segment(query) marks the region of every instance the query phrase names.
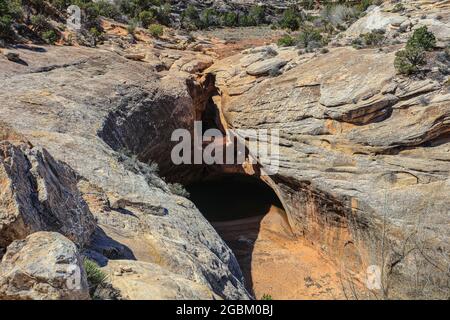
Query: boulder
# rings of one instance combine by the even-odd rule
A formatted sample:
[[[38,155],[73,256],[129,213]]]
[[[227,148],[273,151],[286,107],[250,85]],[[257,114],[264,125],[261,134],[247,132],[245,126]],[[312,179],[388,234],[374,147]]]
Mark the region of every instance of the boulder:
[[[1,141],[0,146],[0,182],[2,186],[0,193],[0,247],[5,247],[15,240],[22,239],[34,232],[41,231],[58,231],[79,245],[86,244],[95,228],[95,220],[77,188],[77,177],[74,171],[68,166],[56,160],[43,148],[31,148],[25,144],[15,145],[7,141]]]
[[[213,62],[212,58],[205,56],[203,57],[198,59],[194,59],[188,62],[181,67],[181,71],[187,72],[193,74],[200,72],[206,69],[211,66]]]
[[[248,67],[246,71],[249,75],[256,76],[260,76],[265,75],[271,72],[272,71],[276,71],[286,65],[288,61],[275,57],[277,58],[272,58],[254,63],[249,66]]]
[[[10,244],[0,264],[0,300],[10,299],[19,300],[83,300],[90,299],[87,278],[82,266],[82,260],[74,243],[59,233],[47,232],[37,232],[22,240],[18,240]]]
[[[114,289],[119,291],[122,299],[129,300],[201,300],[221,299],[211,289],[206,286],[184,278],[167,270],[156,264],[137,261],[111,260],[104,269],[106,273],[111,275],[109,281]]]
[[[352,37],[358,36],[364,33],[368,33],[374,30],[383,30],[387,31],[391,27],[398,27],[409,18],[396,13],[385,12],[379,7],[375,7],[367,13],[368,14],[353,24],[346,30],[345,35]]]

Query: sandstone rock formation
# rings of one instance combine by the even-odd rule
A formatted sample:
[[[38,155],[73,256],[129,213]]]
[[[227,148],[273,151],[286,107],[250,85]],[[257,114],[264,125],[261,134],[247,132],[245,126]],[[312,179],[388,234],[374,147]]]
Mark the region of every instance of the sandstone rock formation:
[[[154,174],[144,175],[134,170],[119,160],[122,149],[126,149],[143,161],[152,160],[160,163],[161,170],[170,166],[171,133],[176,128],[190,128],[194,120],[200,118],[208,98],[208,86],[203,87],[186,71],[157,72],[146,63],[131,61],[112,51],[108,45],[103,49],[47,47],[45,53],[28,50],[18,50],[28,66],[1,61],[1,77],[3,85],[0,95],[3,102],[0,119],[25,136],[33,145],[45,147],[53,157],[66,163],[77,172],[79,189],[100,227],[85,250],[103,266],[111,259],[134,259],[160,265],[161,269],[151,271],[153,275],[161,271],[161,276],[174,275],[197,288],[203,287],[221,298],[232,299],[250,298],[242,283],[242,274],[232,252],[191,202],[170,192],[167,184]],[[173,49],[152,49],[158,58],[166,59]],[[47,153],[38,154],[44,171]],[[49,176],[43,172],[44,187],[48,176],[56,183],[58,175]],[[189,53],[180,51],[179,57],[172,54],[172,63]],[[59,194],[70,200],[78,194],[73,188],[72,195]],[[17,150],[17,157],[27,164],[22,154]],[[118,201],[122,204],[114,209],[109,206]],[[74,181],[63,175],[65,184]],[[191,53],[193,59],[198,59],[198,53]],[[29,165],[22,168],[26,175]],[[21,231],[20,237],[28,235]],[[31,231],[39,231],[37,226]]]
[[[441,48],[448,40],[449,8],[445,1],[439,4],[413,0],[407,15],[393,13],[388,4],[370,12],[346,32],[339,48],[329,48],[329,52],[300,54],[296,48],[279,48],[275,45],[252,49],[217,61],[211,51],[214,42],[203,39],[190,44],[179,35],[153,41],[139,40],[133,45],[114,35],[98,48],[52,46],[11,48],[26,64],[0,58],[0,187],[0,255],[8,248],[0,265],[0,297],[27,299],[87,298],[84,275],[76,248],[99,264],[108,274],[110,284],[126,299],[249,299],[241,271],[233,253],[191,201],[175,194],[168,181],[195,182],[215,173],[240,172],[260,177],[277,193],[286,211],[290,228],[299,239],[333,261],[344,280],[364,283],[367,267],[375,265],[383,269],[383,292],[374,293],[385,298],[448,298],[450,159],[450,94],[447,77],[433,67],[421,76],[408,78],[397,75],[394,66],[395,53],[413,30],[423,24],[435,28]],[[192,131],[194,120],[203,120],[208,127],[222,129],[280,129],[280,172],[271,176],[259,176],[259,165],[239,167],[173,166],[170,157],[172,131],[183,128]],[[389,37],[397,35],[398,43],[375,49],[357,50],[345,45],[346,41],[376,27],[386,28]],[[66,268],[77,270],[81,290],[73,291],[66,280],[73,274]],[[444,17],[438,22],[417,18],[424,10],[432,17],[438,12]],[[358,292],[359,297],[371,297],[372,292]],[[259,164],[271,159],[258,158]],[[399,36],[398,28],[406,28]]]
[[[221,98],[216,100],[223,116],[223,126],[235,129],[277,129],[281,130],[280,171],[276,175],[264,178],[277,192],[287,211],[291,226],[298,236],[305,238],[329,256],[333,256],[349,274],[364,273],[368,265],[380,265],[389,269],[387,281],[397,297],[406,297],[413,290],[408,284],[418,265],[412,259],[418,259],[426,271],[434,284],[419,294],[443,297],[449,292],[445,282],[448,277],[448,259],[442,256],[441,252],[448,254],[449,231],[447,227],[450,218],[448,193],[450,194],[448,139],[450,110],[450,94],[444,79],[407,79],[396,75],[393,65],[395,48],[381,51],[370,49],[337,48],[324,55],[303,55],[292,60],[295,66],[275,78],[242,76],[250,68],[241,62],[254,59],[242,54],[219,61],[205,72],[215,74]],[[421,256],[419,247],[427,247],[427,256]],[[269,159],[259,159],[260,164]]]
[[[220,299],[220,296],[216,295],[211,289],[206,286],[202,285],[166,270],[156,264],[146,262],[111,260],[105,268],[105,272],[110,273],[110,282],[114,288],[120,290],[123,299],[136,300],[166,300],[170,299],[183,300],[203,300]]]
[[[89,299],[89,293],[86,275],[82,267],[82,260],[74,243],[59,233],[51,232],[37,232],[22,240],[18,240],[10,244],[0,264],[0,299],[41,300],[79,300]]]
[[[1,141],[0,146],[0,180],[2,184],[0,207],[0,229],[1,233],[0,246],[5,247],[14,240],[21,239],[34,232],[43,230],[59,232],[78,244],[83,245],[89,242],[92,233],[95,227],[95,220],[77,188],[77,177],[74,171],[66,165],[55,160],[44,148],[31,148],[26,145],[15,145],[7,141]]]

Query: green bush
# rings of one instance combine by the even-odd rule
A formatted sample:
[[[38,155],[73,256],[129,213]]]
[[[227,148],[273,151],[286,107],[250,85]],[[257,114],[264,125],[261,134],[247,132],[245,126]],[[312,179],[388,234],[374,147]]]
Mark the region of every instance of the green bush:
[[[279,24],[281,28],[285,29],[289,29],[293,31],[295,31],[299,29],[301,24],[301,20],[300,16],[298,12],[295,8],[288,8],[284,13],[282,18]]]
[[[277,41],[278,46],[283,47],[287,47],[294,46],[296,43],[295,39],[291,36],[287,34],[283,36]]]
[[[385,38],[385,34],[384,30],[375,30],[369,33],[363,34],[362,33],[361,37],[363,41],[366,46],[376,46],[380,45],[384,42]]]
[[[89,33],[92,37],[95,43],[95,45],[100,41],[101,41],[103,36],[103,32],[99,29],[97,27],[93,27],[89,29]]]
[[[219,25],[218,13],[213,9],[212,8],[208,8],[204,10],[203,10],[200,15],[200,19],[201,27],[204,28],[208,28],[210,27]]]
[[[97,0],[94,4],[99,16],[103,16],[108,18],[115,19],[119,18],[121,15],[120,11],[117,6],[105,0]]]
[[[156,24],[151,24],[148,29],[150,33],[153,37],[159,38],[163,35],[164,31],[164,29],[162,25]]]
[[[255,25],[259,25],[267,23],[266,22],[265,16],[266,16],[265,8],[261,6],[256,5],[252,7],[249,12],[249,17],[250,17],[253,22],[254,20]]]
[[[367,47],[371,47],[378,46],[382,45],[385,40],[385,31],[380,29],[381,30],[374,30],[371,32],[363,34],[360,34],[359,37],[352,40],[352,46],[357,49],[361,49]]]
[[[273,297],[271,295],[267,294],[263,294],[263,297],[262,295],[261,300],[265,300],[270,301],[268,300],[273,300]]]
[[[401,3],[397,3],[394,7],[392,11],[392,12],[396,13],[404,11],[405,9],[404,5]]]
[[[1,15],[0,18],[0,38],[11,38],[13,34],[12,29],[12,22],[13,22],[12,18],[8,15]]]
[[[402,74],[409,75],[413,74],[419,71],[419,66],[425,64],[425,52],[422,48],[411,46],[407,46],[405,50],[398,51],[395,58],[394,65],[398,72]]]
[[[161,25],[162,24],[168,26],[171,24],[171,13],[172,9],[170,4],[168,3],[163,4],[165,5],[160,6],[158,10],[157,11],[157,19]]]
[[[135,32],[137,27],[137,23],[136,20],[132,20],[128,23],[127,28],[127,30],[128,34],[133,35],[134,35]]]
[[[153,12],[147,10],[145,11],[140,12],[139,17],[139,19],[141,23],[144,28],[148,28],[151,24],[155,23],[156,18]]]
[[[436,39],[433,33],[429,31],[427,27],[423,26],[414,31],[413,35],[408,39],[407,46],[410,47],[416,47],[421,48],[424,50],[429,51],[433,49],[436,45]]]
[[[49,44],[53,44],[58,41],[59,37],[57,33],[53,30],[49,30],[42,32],[41,36],[44,41]]]
[[[227,12],[223,14],[221,20],[222,25],[229,27],[238,26],[239,22],[237,13],[233,12]]]
[[[88,284],[91,297],[95,295],[94,294],[97,288],[105,283],[107,279],[107,275],[101,270],[97,263],[92,260],[85,258],[83,262],[84,267],[87,277]]]
[[[39,34],[43,33],[43,32],[51,30],[51,27],[47,19],[44,15],[40,14],[39,14],[31,17],[31,20],[32,30]]]
[[[409,39],[407,43],[406,48],[396,53],[396,57],[394,63],[395,67],[400,74],[410,75],[418,72],[421,65],[425,64],[425,51],[431,50],[435,47],[436,43],[436,39],[433,33],[428,31],[427,27],[423,26],[414,31],[413,35]]]
[[[320,32],[317,30],[313,28],[309,27],[303,29],[298,38],[298,43],[299,47],[303,48],[310,49],[318,48],[323,46],[323,38]]]
[[[182,14],[181,18],[182,24],[185,28],[190,29],[196,29],[199,27],[200,23],[200,17],[198,12],[196,8],[191,3]]]
[[[191,197],[190,196],[190,194],[185,188],[182,184],[178,183],[169,183],[168,186],[171,192],[176,195],[187,198]]]

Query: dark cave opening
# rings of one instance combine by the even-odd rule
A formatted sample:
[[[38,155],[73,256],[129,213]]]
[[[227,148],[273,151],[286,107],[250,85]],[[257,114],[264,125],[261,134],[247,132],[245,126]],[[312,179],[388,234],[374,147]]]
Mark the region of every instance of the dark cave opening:
[[[286,228],[286,232],[290,231],[282,203],[272,188],[258,178],[242,174],[221,174],[203,181],[190,184],[186,188],[190,194],[190,198],[202,213],[211,223],[221,237],[233,251],[241,268],[245,281],[246,289],[254,295],[253,286],[252,260],[255,244],[260,234],[262,223],[269,215],[276,215],[280,217],[277,221]]]
[[[276,194],[269,186],[259,179],[242,174],[224,174],[202,181],[191,184],[186,187],[190,194],[190,198],[208,220],[212,222],[219,222],[242,219],[264,215],[270,210],[271,206],[275,206],[282,208],[281,202]]]

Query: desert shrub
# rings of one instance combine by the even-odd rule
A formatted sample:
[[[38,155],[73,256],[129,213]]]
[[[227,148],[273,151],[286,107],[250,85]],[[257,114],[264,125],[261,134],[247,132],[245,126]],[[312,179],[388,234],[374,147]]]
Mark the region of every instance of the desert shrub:
[[[419,71],[419,66],[425,64],[425,52],[422,48],[413,46],[407,46],[405,50],[398,51],[395,58],[394,65],[398,72],[402,74],[409,75],[413,74]]]
[[[239,22],[239,18],[237,13],[233,12],[227,12],[222,15],[221,20],[222,25],[229,27],[238,26]]]
[[[317,30],[313,28],[307,27],[302,30],[298,37],[298,46],[302,48],[311,49],[319,48],[323,46],[323,41],[322,43],[323,38],[320,32]]]
[[[80,6],[82,10],[83,19],[82,20],[83,26],[88,30],[94,27],[101,29],[100,17],[100,13],[99,8],[95,2],[88,2]]]
[[[385,31],[381,29],[379,30],[374,30],[371,32],[363,34],[362,36],[366,45],[369,46],[377,46],[382,44],[385,38],[384,33],[385,35]]]
[[[159,38],[163,35],[164,31],[164,29],[162,25],[158,24],[151,24],[148,29],[149,29],[150,34],[154,37]]]
[[[397,52],[396,57],[394,64],[398,72],[402,74],[409,75],[413,74],[419,71],[419,66],[425,64],[425,51],[431,50],[435,47],[436,43],[436,39],[433,33],[428,31],[427,27],[423,26],[414,31],[413,35],[409,38],[405,49]]]
[[[196,29],[199,27],[200,23],[200,16],[197,10],[194,5],[191,4],[187,6],[186,10],[182,13],[181,17],[181,21],[183,26],[188,29]]]
[[[44,15],[40,14],[39,14],[31,17],[31,20],[32,30],[39,34],[43,32],[48,31],[52,28],[51,27],[47,19]]]
[[[392,11],[392,12],[396,13],[401,12],[403,12],[405,9],[404,5],[401,3],[397,3],[394,7]]]
[[[127,26],[127,30],[128,34],[133,35],[134,35],[135,31],[136,31],[137,25],[138,24],[136,20],[134,20],[134,19],[130,21]]]
[[[48,30],[43,32],[42,32],[41,36],[44,41],[49,44],[54,44],[57,40],[58,42],[59,37],[57,33],[53,30]]]
[[[68,0],[50,0],[49,2],[55,7],[59,10],[64,10],[68,8],[74,1]]]
[[[95,45],[102,40],[103,36],[103,34],[102,30],[96,27],[91,27],[89,30],[89,34],[91,35]]]
[[[126,149],[122,149],[118,151],[118,161],[123,165],[125,169],[138,175],[142,175],[146,180],[147,184],[159,187],[161,187],[161,179],[157,176],[159,169],[158,164],[150,161],[148,163],[144,163],[138,160],[137,156],[132,154]]]
[[[83,264],[87,277],[88,284],[91,297],[93,297],[95,292],[97,288],[105,283],[107,279],[107,275],[102,271],[97,263],[92,260],[85,258],[83,262]]]
[[[285,47],[294,46],[296,43],[295,39],[291,36],[287,34],[286,34],[280,38],[277,43],[279,47]]]
[[[262,295],[261,300],[273,300],[273,297],[271,295],[267,294],[263,294],[263,297]]]
[[[163,4],[165,5],[160,6],[156,12],[156,17],[158,22],[163,25],[169,26],[171,23],[171,13],[172,9],[170,4],[168,3]]]
[[[429,31],[428,32],[428,27],[424,26],[415,30],[413,34],[409,39],[407,43],[407,46],[411,47],[418,47],[423,49],[424,50],[428,51],[433,49],[436,45],[436,39],[433,33]]]
[[[0,38],[11,38],[13,34],[12,27],[13,20],[12,18],[7,12],[3,14],[0,11]],[[7,2],[4,0],[0,0],[0,6],[2,2],[2,1]]]
[[[264,7],[257,5],[256,5],[252,7],[251,8],[249,12],[249,16],[252,21],[254,21],[255,25],[260,25],[266,23],[266,18],[265,20],[266,13]]]
[[[151,11],[145,10],[147,11],[144,11],[140,12],[139,16],[139,20],[144,28],[148,28],[149,26],[155,22],[156,18],[155,19],[155,14]]]
[[[372,0],[362,0],[357,6],[357,8],[358,10],[363,12],[367,10],[370,6],[374,4],[374,1]]]
[[[315,8],[316,2],[315,0],[304,0],[302,3],[302,7],[307,10],[313,10]]]
[[[218,13],[213,9],[211,8],[207,8],[200,13],[200,17],[199,18],[201,25],[202,28],[206,28],[219,25]]]
[[[350,24],[358,18],[358,12],[355,8],[344,5],[332,5],[328,4],[321,12],[321,15],[323,20],[327,21],[336,27],[344,28],[345,30],[344,24]]]
[[[295,31],[299,29],[301,25],[301,21],[299,13],[295,8],[291,7],[284,11],[283,16],[279,23],[280,27],[284,29],[289,29],[293,31]]]
[[[377,30],[373,30],[373,31],[368,33],[362,34],[361,33],[359,37],[352,40],[352,46],[357,49],[361,49],[367,47],[372,47],[382,45],[385,40],[385,31],[381,29]]]
[[[98,1],[94,2],[94,6],[98,13],[98,15],[113,19],[118,19],[121,15],[119,8],[110,2],[106,0],[96,0]]]
[[[185,188],[182,184],[178,183],[169,183],[168,186],[170,190],[173,194],[187,198],[191,197],[190,196],[190,194]]]

